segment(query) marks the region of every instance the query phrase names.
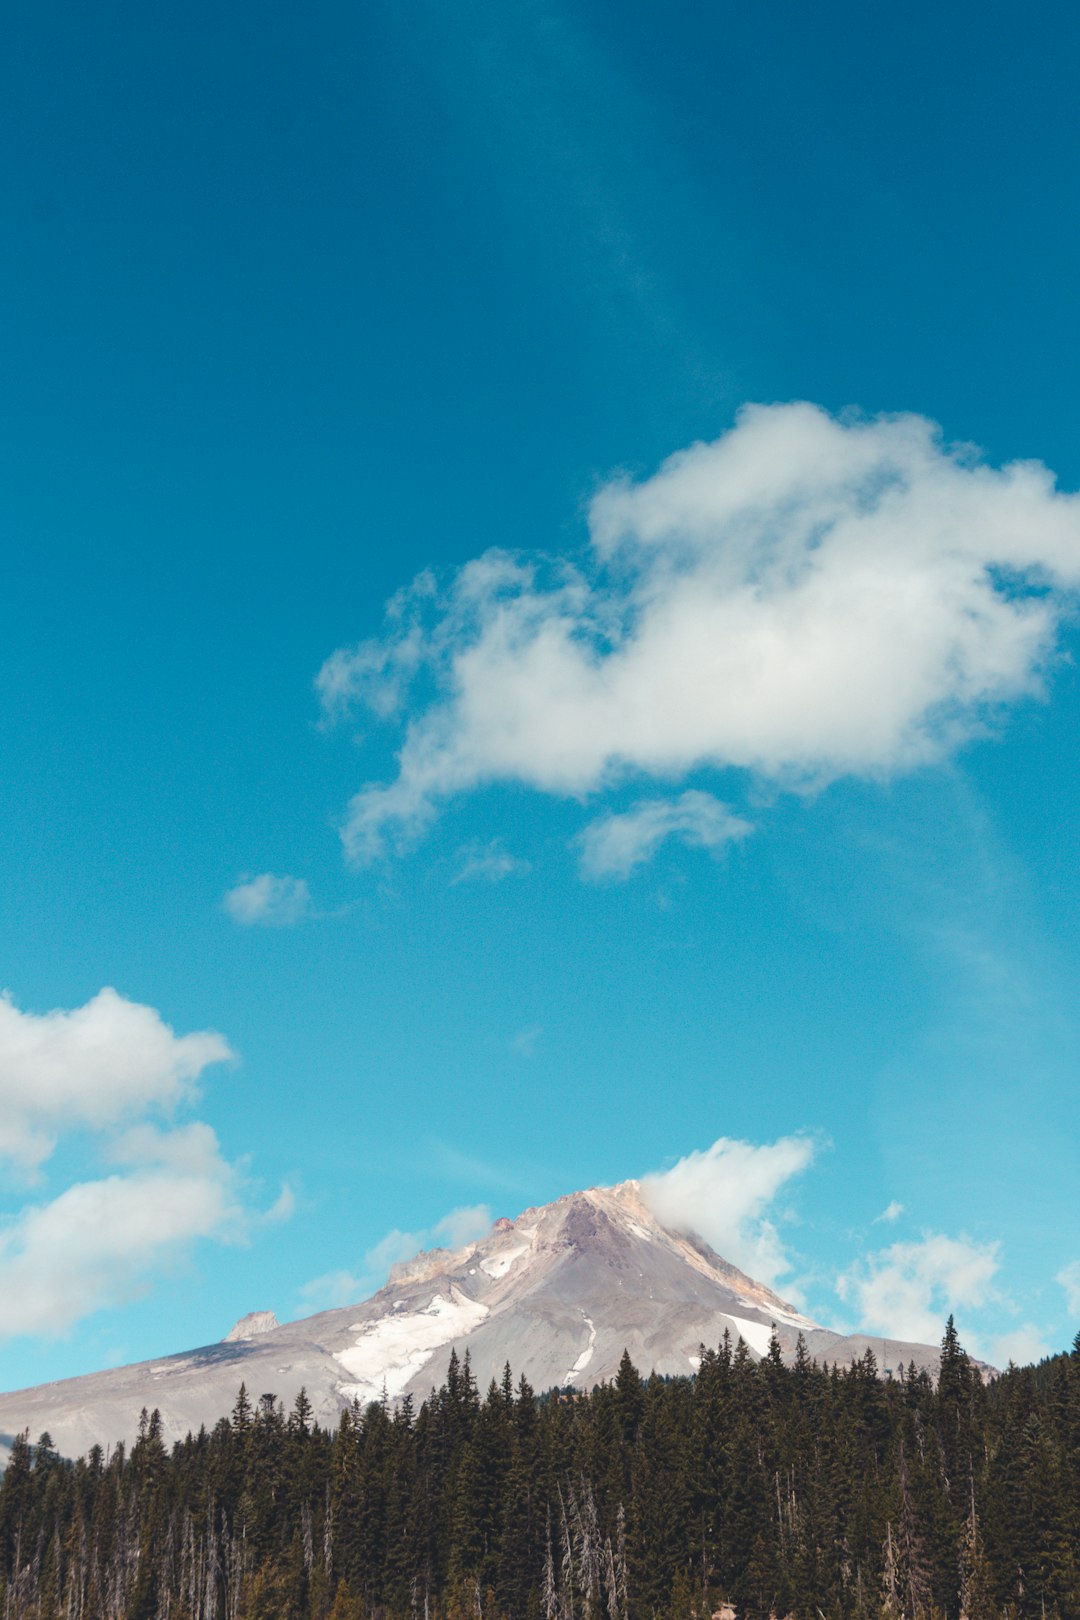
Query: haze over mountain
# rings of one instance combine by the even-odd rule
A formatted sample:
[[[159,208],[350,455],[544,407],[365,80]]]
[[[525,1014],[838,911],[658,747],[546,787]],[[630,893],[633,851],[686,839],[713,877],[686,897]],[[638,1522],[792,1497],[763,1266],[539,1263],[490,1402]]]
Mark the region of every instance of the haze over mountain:
[[[497,1221],[487,1237],[456,1250],[434,1249],[393,1267],[388,1283],[365,1302],[280,1325],[270,1311],[251,1311],[217,1345],[0,1396],[0,1434],[49,1432],[62,1453],[73,1456],[135,1436],[141,1408],[160,1409],[165,1439],[175,1440],[229,1413],[242,1381],[253,1401],[271,1392],[288,1406],[304,1386],[318,1421],[332,1425],[348,1402],[423,1396],[443,1380],[451,1353],[467,1354],[480,1387],[501,1375],[506,1362],[540,1391],[558,1386],[586,1388],[613,1378],[625,1348],[640,1371],[682,1376],[696,1369],[701,1345],[717,1346],[725,1332],[745,1341],[754,1359],[766,1353],[774,1325],[785,1357],[791,1359],[800,1333],[816,1359],[845,1363],[872,1349],[885,1372],[911,1361],[937,1371],[936,1347],[831,1332],[725,1260],[698,1237],[669,1230],[652,1213],[636,1180],[610,1188],[593,1188]]]

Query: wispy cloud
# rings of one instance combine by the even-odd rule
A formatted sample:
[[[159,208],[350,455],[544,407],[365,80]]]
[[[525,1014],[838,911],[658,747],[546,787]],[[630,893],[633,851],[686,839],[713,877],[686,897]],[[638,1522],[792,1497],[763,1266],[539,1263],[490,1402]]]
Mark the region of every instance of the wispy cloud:
[[[297,1202],[295,1191],[289,1183],[285,1183],[281,1187],[278,1195],[274,1202],[261,1216],[261,1224],[272,1225],[281,1224],[291,1219],[296,1212]]]
[[[430,92],[444,99],[459,131],[473,133],[476,160],[484,169],[487,206],[499,206],[540,243],[546,264],[560,264],[575,296],[590,298],[607,319],[613,307],[623,306],[640,341],[653,341],[654,376],[667,375],[685,398],[689,390],[707,387],[714,402],[717,377],[704,373],[698,345],[661,270],[663,255],[643,232],[640,202],[643,161],[653,172],[654,189],[685,215],[706,204],[659,122],[651,122],[639,89],[620,70],[619,57],[592,34],[583,14],[564,7],[518,7],[485,0],[470,9],[467,31],[443,5],[427,0],[411,11],[407,26],[395,7],[383,11],[384,20],[395,19],[407,57],[409,78],[431,68]],[[630,183],[623,155],[631,147],[638,153]],[[602,104],[605,116],[598,122],[592,111]]]
[[[940,1339],[946,1318],[953,1312],[982,1307],[996,1298],[994,1282],[1000,1267],[1000,1243],[976,1242],[963,1235],[956,1237],[928,1232],[918,1241],[898,1242],[853,1264],[837,1280],[838,1297],[855,1306],[861,1328],[893,1338],[932,1343]]]
[[[468,1186],[517,1193],[523,1190],[522,1176],[510,1172],[505,1165],[492,1163],[476,1155],[470,1154],[438,1138],[430,1135],[423,1145],[422,1156],[426,1173],[452,1183],[461,1183]]]
[[[657,1218],[671,1229],[699,1234],[722,1256],[761,1281],[772,1283],[791,1269],[791,1260],[776,1225],[774,1205],[783,1188],[813,1162],[816,1144],[806,1136],[789,1136],[764,1145],[720,1137],[709,1149],[691,1152],[669,1169],[648,1174],[641,1180],[642,1192]]]
[[[286,875],[277,875],[270,872],[240,879],[225,895],[222,904],[232,920],[242,926],[292,927],[315,914],[308,884],[305,880]]]
[[[690,789],[674,799],[643,799],[626,812],[605,814],[588,825],[578,837],[582,873],[591,879],[626,878],[636,867],[649,861],[663,842],[673,840],[714,852],[751,834],[752,824],[737,816],[711,794]]]
[[[432,1234],[442,1243],[452,1249],[460,1248],[485,1236],[492,1226],[491,1208],[486,1204],[458,1207],[442,1218],[432,1229]]]
[[[1051,1354],[1053,1349],[1041,1331],[1035,1325],[1029,1323],[991,1340],[990,1355],[994,1365],[1004,1368],[1012,1361],[1019,1366],[1034,1364]]]
[[[532,870],[528,860],[513,855],[505,849],[500,840],[494,839],[486,843],[474,843],[466,846],[458,852],[460,866],[451,881],[452,885],[468,882],[479,881],[498,883],[508,878],[525,876]]]
[[[543,1033],[543,1028],[539,1025],[530,1025],[516,1032],[510,1042],[510,1048],[517,1055],[526,1058],[530,1058],[535,1055],[538,1043]]]
[[[305,1308],[324,1309],[359,1303],[384,1284],[393,1266],[413,1258],[426,1248],[438,1246],[457,1250],[483,1237],[492,1227],[491,1209],[485,1203],[453,1209],[430,1228],[410,1232],[394,1228],[364,1253],[362,1265],[355,1269],[341,1269],[322,1274],[303,1285],[299,1292]]]
[[[932,423],[917,416],[836,419],[810,404],[746,408],[724,438],[680,452],[642,483],[613,480],[590,503],[591,553],[582,564],[488,551],[435,590],[431,576],[394,602],[384,638],[335,653],[320,677],[334,714],[354,701],[405,720],[397,776],[362,788],[349,807],[342,834],[350,859],[367,862],[421,837],[444,800],[492,781],[519,782],[551,795],[588,796],[631,774],[672,782],[694,769],[733,767],[785,788],[809,788],[846,775],[875,779],[946,758],[1006,704],[1042,692],[1063,616],[1080,586],[1080,498],[1056,493],[1051,475],[1035,462],[990,469],[967,447],[945,446]],[[435,698],[418,703],[410,679],[422,669],[434,684]]]
[[[1065,1291],[1067,1306],[1070,1315],[1075,1319],[1080,1319],[1080,1259],[1066,1265],[1055,1275],[1055,1280]]]
[[[364,1271],[356,1272],[343,1268],[321,1274],[302,1285],[299,1291],[300,1310],[310,1312],[338,1308],[359,1303],[372,1291],[373,1285],[369,1277]]]
[[[888,1223],[894,1223],[904,1212],[904,1205],[894,1199],[887,1206],[874,1220],[873,1224]]]

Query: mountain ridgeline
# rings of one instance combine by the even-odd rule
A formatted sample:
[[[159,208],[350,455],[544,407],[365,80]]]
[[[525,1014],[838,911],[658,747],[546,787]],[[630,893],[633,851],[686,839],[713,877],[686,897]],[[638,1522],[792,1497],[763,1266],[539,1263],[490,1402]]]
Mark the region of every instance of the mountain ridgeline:
[[[742,1340],[703,1351],[697,1374],[642,1379],[626,1354],[613,1378],[584,1393],[564,1388],[542,1397],[509,1370],[481,1391],[467,1359],[452,1353],[445,1382],[422,1403],[353,1400],[333,1426],[320,1426],[303,1391],[287,1410],[274,1394],[239,1392],[230,1417],[166,1447],[157,1413],[143,1414],[135,1444],[65,1463],[46,1439],[18,1438],[0,1488],[0,1611],[7,1620],[458,1620],[700,1620],[732,1613],[745,1620],[1076,1620],[1080,1606],[1080,1350],[985,1381],[947,1326],[937,1380],[914,1366],[883,1377],[870,1350],[846,1366],[818,1364],[800,1343],[788,1364],[776,1339],[756,1362]]]
[[[162,1438],[169,1443],[213,1424],[230,1409],[241,1381],[251,1390],[273,1390],[288,1408],[303,1388],[316,1420],[329,1430],[349,1404],[409,1394],[416,1405],[446,1377],[451,1356],[468,1357],[482,1388],[510,1362],[538,1391],[570,1385],[583,1390],[614,1378],[625,1349],[642,1372],[678,1377],[696,1368],[700,1345],[744,1339],[754,1359],[765,1353],[773,1330],[790,1362],[800,1332],[812,1357],[846,1365],[872,1347],[884,1372],[914,1363],[936,1373],[938,1347],[835,1333],[815,1322],[713,1251],[701,1238],[665,1228],[653,1214],[635,1181],[612,1188],[593,1188],[497,1222],[486,1237],[456,1250],[434,1250],[394,1267],[387,1285],[366,1301],[280,1325],[270,1311],[250,1312],[219,1343],[146,1362],[0,1395],[0,1436],[47,1430],[68,1458],[135,1437],[140,1408],[161,1412]]]

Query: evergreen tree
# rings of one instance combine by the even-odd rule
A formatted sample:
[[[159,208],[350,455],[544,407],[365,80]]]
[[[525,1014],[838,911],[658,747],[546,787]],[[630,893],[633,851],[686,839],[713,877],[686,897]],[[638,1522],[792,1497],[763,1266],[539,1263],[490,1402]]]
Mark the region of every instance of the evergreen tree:
[[[136,1445],[66,1463],[47,1437],[16,1436],[0,1487],[0,1616],[18,1620],[380,1620],[704,1620],[732,1600],[742,1620],[882,1620],[1076,1620],[1080,1613],[1080,1349],[983,1384],[949,1324],[938,1383],[909,1367],[902,1381],[882,1380],[871,1355],[846,1368],[818,1368],[799,1344],[788,1368],[775,1345],[756,1363],[745,1344],[702,1351],[696,1378],[643,1379],[625,1355],[615,1381],[580,1396],[557,1391],[541,1398],[505,1370],[481,1400],[468,1362],[452,1359],[446,1384],[425,1401],[347,1406],[332,1433],[321,1429],[304,1394],[286,1416],[276,1397],[238,1394],[230,1416],[167,1449],[158,1412],[142,1413]]]

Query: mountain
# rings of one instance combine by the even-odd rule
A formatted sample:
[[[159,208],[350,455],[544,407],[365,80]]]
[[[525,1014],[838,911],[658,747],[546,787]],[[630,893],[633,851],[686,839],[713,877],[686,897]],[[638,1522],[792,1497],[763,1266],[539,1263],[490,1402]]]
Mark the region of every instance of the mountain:
[[[270,1393],[289,1405],[304,1386],[318,1422],[333,1426],[343,1405],[411,1394],[419,1400],[444,1379],[451,1350],[470,1355],[472,1370],[482,1389],[507,1363],[540,1391],[559,1385],[585,1388],[613,1378],[625,1348],[640,1371],[683,1376],[695,1370],[701,1344],[717,1347],[725,1331],[744,1340],[755,1359],[766,1352],[773,1323],[787,1360],[801,1331],[812,1357],[845,1363],[871,1349],[886,1372],[910,1361],[937,1372],[937,1348],[829,1332],[723,1259],[699,1238],[667,1230],[652,1215],[634,1181],[611,1188],[595,1188],[497,1222],[488,1236],[455,1252],[436,1248],[394,1268],[387,1285],[363,1303],[279,1325],[271,1311],[254,1311],[240,1320],[221,1343],[156,1360],[0,1395],[0,1436],[48,1431],[62,1453],[73,1456],[135,1436],[140,1409],[160,1409],[165,1440],[175,1440],[230,1413],[242,1381],[253,1402]]]

